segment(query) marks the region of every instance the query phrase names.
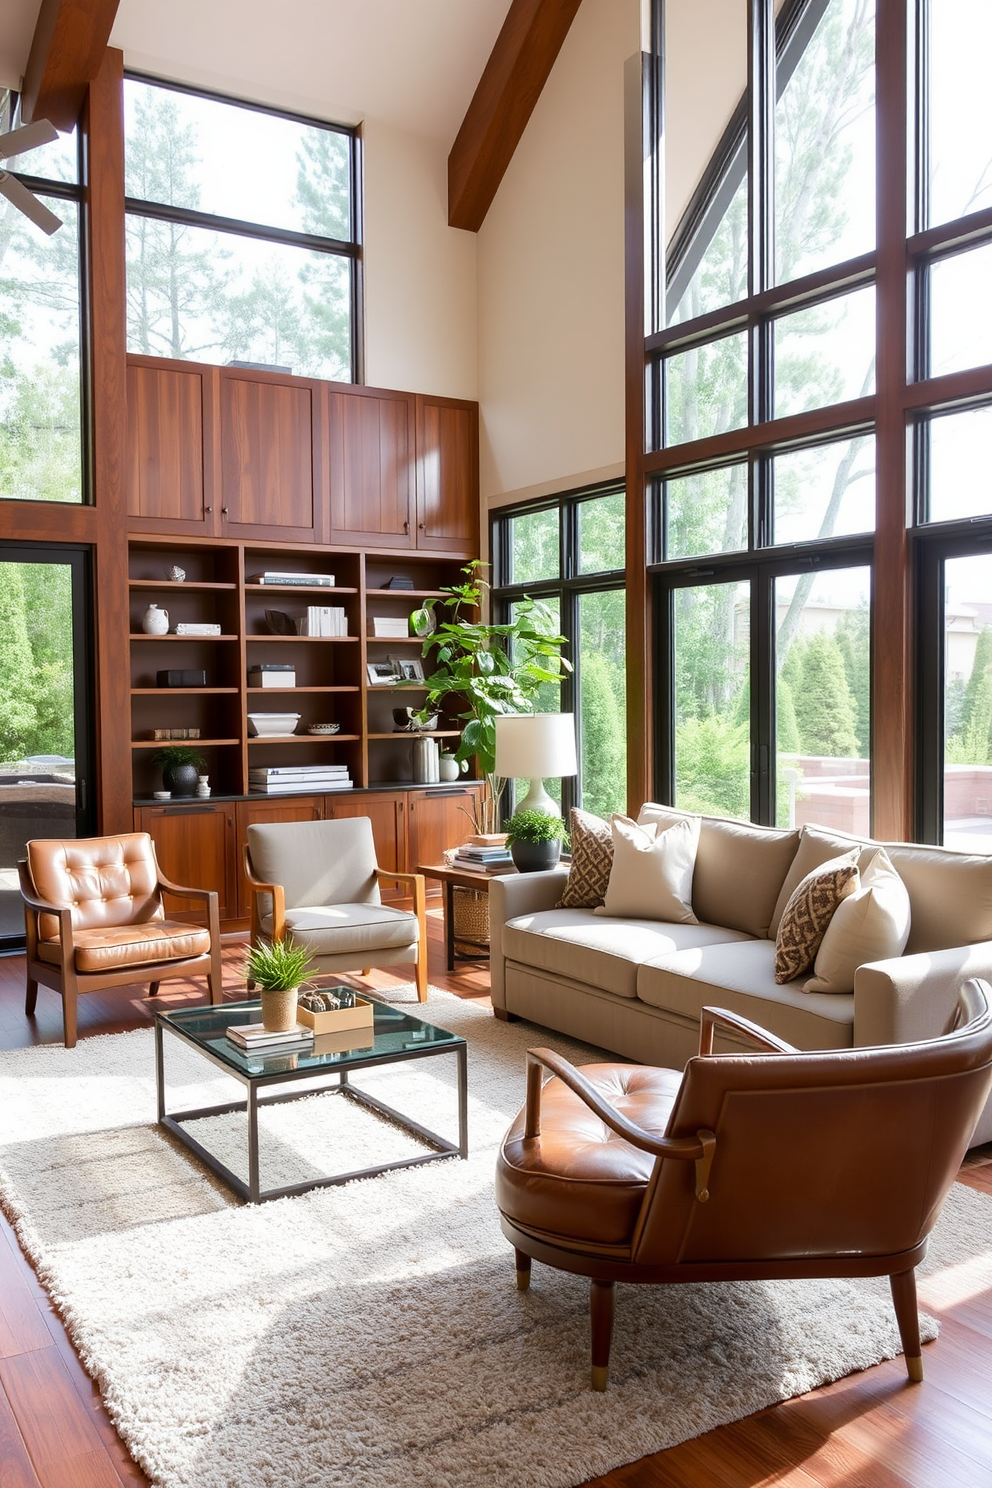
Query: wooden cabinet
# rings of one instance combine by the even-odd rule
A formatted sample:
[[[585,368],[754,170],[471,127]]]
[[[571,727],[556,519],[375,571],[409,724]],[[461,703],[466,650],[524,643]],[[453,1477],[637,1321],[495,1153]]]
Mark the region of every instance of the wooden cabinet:
[[[443,862],[443,851],[464,842],[472,830],[471,821],[473,804],[480,786],[452,786],[409,792],[407,798],[407,835],[409,860],[412,865]]]
[[[235,872],[236,824],[235,804],[191,801],[186,805],[176,803],[163,808],[142,806],[135,809],[135,830],[148,831],[154,842],[159,865],[165,877],[182,885],[218,891],[221,920],[230,920],[238,916],[238,892]],[[167,911],[181,918],[202,918],[202,909],[189,901],[176,900],[167,898]]]
[[[325,407],[329,477],[329,541],[403,549],[414,546],[413,520],[416,506],[415,403],[414,395],[362,388],[327,391]]]
[[[214,529],[213,506],[205,487],[204,456],[204,423],[209,420],[209,390],[204,387],[212,369],[200,369],[194,365],[130,359],[127,370],[127,427],[126,478],[129,522],[133,530],[209,535]]]
[[[295,381],[267,381],[261,375],[220,370],[220,480],[222,531],[230,536],[265,537],[277,533],[281,539],[321,540],[323,528],[314,524],[319,503],[315,498],[314,388]]]
[[[479,478],[478,411],[476,403],[418,395],[416,400],[418,489],[417,514],[417,547],[475,557],[479,550]]]

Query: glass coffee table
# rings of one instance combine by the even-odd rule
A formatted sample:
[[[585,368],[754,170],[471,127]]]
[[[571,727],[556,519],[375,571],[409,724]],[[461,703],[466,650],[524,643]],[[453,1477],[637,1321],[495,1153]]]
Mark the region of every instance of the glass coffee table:
[[[255,1203],[453,1156],[467,1158],[467,1047],[464,1039],[387,1005],[374,1002],[374,1028],[351,1031],[343,1041],[340,1035],[318,1036],[313,1044],[291,1051],[242,1051],[224,1036],[229,1025],[262,1020],[259,1001],[246,1001],[156,1014],[155,1053],[158,1124],[165,1127],[243,1200]],[[262,1106],[322,1093],[339,1094],[389,1119],[433,1149],[427,1153],[275,1188],[260,1188],[258,1110]],[[360,1070],[448,1055],[457,1060],[458,1142],[433,1132],[352,1083],[352,1076]],[[246,1087],[246,1099],[171,1114],[167,1112],[164,1039],[166,1031]],[[248,1184],[184,1128],[187,1122],[247,1110]],[[285,1090],[263,1097],[262,1092],[304,1084],[306,1088]],[[343,1042],[361,1046],[341,1049],[332,1045]],[[331,1084],[326,1092],[319,1087],[324,1076]]]

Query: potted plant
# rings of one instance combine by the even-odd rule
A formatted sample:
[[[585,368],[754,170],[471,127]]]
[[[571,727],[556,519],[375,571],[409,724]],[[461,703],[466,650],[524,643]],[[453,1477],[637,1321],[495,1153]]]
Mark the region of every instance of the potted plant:
[[[200,752],[183,745],[165,746],[152,755],[153,762],[162,766],[163,787],[176,796],[192,796],[196,794],[199,773],[205,769],[207,761]]]
[[[554,612],[545,603],[525,597],[515,602],[511,621],[496,625],[479,618],[488,600],[489,586],[479,572],[487,566],[476,560],[464,567],[466,582],[443,589],[446,598],[430,598],[410,616],[413,632],[422,639],[423,656],[432,670],[425,679],[427,694],[420,716],[426,719],[436,712],[441,704],[455,698],[462,706],[457,715],[463,722],[461,738],[453,757],[458,764],[474,756],[489,788],[477,805],[472,824],[478,833],[493,833],[498,827],[500,798],[506,783],[495,774],[495,719],[502,714],[530,713],[542,684],[559,682],[572,665],[559,654],[566,638],[560,634]]]
[[[508,824],[506,839],[515,867],[521,872],[541,871],[555,867],[559,859],[562,845],[567,835],[566,823],[560,816],[550,815],[541,810],[518,810]]]
[[[280,941],[261,941],[248,948],[242,967],[249,991],[258,988],[261,1002],[263,1027],[270,1032],[291,1031],[297,1024],[297,1003],[299,991],[314,965],[306,948],[288,936]]]

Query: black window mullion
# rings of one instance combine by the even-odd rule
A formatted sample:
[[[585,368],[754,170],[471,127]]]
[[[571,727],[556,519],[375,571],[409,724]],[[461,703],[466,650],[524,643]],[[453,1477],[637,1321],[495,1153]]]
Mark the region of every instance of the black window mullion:
[[[750,605],[750,709],[751,731],[751,814],[754,821],[770,825],[775,824],[775,668],[774,645],[774,580],[767,564],[755,570],[751,580]]]
[[[773,0],[749,0],[748,82],[750,105],[749,153],[750,169],[749,192],[750,212],[749,294],[753,296],[771,287],[774,281],[774,122],[776,54]]]

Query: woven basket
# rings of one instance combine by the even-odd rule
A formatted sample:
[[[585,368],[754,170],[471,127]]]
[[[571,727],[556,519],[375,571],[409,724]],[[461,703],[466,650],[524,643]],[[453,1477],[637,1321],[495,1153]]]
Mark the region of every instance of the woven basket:
[[[488,893],[456,886],[453,889],[453,929],[456,954],[461,954],[464,948],[470,954],[479,952],[480,948],[489,947],[489,900]]]

